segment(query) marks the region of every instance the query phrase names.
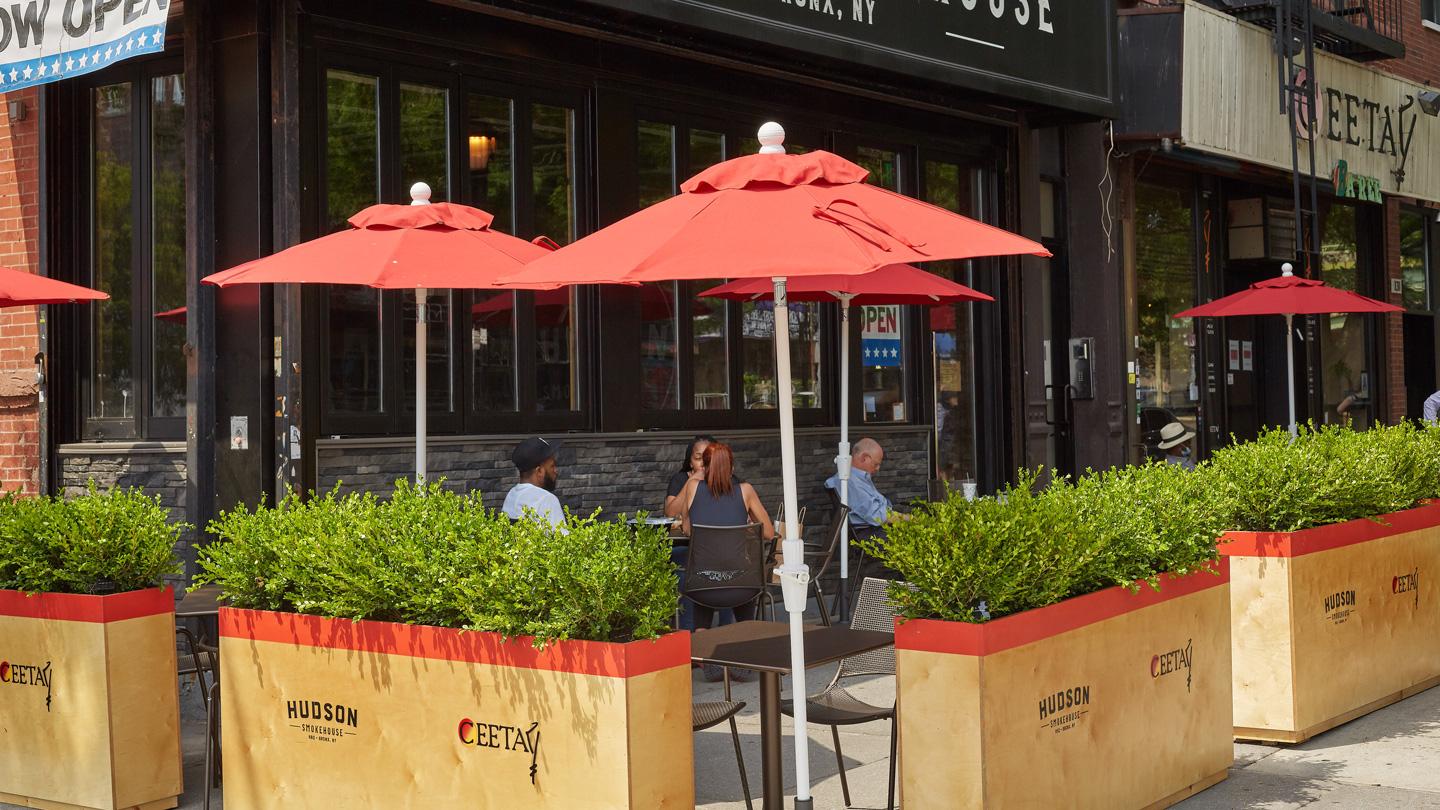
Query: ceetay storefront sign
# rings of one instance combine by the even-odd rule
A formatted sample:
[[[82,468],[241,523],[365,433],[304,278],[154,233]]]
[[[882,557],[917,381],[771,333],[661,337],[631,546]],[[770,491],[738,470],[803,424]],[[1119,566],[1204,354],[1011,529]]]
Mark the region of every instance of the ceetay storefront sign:
[[[90,73],[131,57],[162,51],[170,0],[27,0],[0,4],[0,93]]]

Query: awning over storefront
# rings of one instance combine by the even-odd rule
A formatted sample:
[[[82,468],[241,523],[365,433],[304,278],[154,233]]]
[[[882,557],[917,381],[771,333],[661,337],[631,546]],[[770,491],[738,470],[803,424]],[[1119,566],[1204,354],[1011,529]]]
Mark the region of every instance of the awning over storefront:
[[[1272,33],[1197,3],[1188,3],[1171,13],[1134,14],[1121,17],[1121,91],[1126,103],[1116,127],[1117,137],[1171,139],[1173,146],[1290,172],[1292,164],[1290,118],[1281,102],[1281,82]],[[1314,139],[1317,175],[1335,183],[1338,196],[1378,201],[1383,193],[1440,202],[1440,162],[1434,158],[1440,142],[1440,118],[1425,113],[1419,97],[1430,89],[1334,55],[1317,52],[1315,76],[1316,111],[1313,131],[1302,123],[1301,134]],[[1297,119],[1303,122],[1308,117],[1299,109]]]

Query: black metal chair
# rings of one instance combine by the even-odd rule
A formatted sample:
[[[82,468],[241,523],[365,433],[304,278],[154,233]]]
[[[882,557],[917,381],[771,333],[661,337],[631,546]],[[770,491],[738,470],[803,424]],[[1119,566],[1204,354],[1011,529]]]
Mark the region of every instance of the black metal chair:
[[[898,720],[896,706],[875,706],[858,699],[842,685],[847,679],[876,675],[895,676],[895,654],[893,646],[889,646],[842,660],[831,682],[821,693],[806,698],[808,722],[831,726],[845,806],[850,807],[851,801],[838,728],[842,725],[854,725],[887,719],[892,722],[887,808],[893,810],[896,779],[897,726]],[[851,627],[856,629],[892,632],[898,608],[887,596],[889,580],[865,578],[856,601]],[[793,700],[784,700],[781,705],[782,712],[793,717]]]
[[[729,672],[727,668],[724,677],[724,701],[693,703],[692,708],[692,731],[699,732],[715,726],[722,722],[728,721],[737,760],[742,789],[747,810],[753,810],[753,806],[739,738],[735,717],[746,705],[745,701],[732,701]]]
[[[210,686],[218,680],[218,672],[217,649],[198,642],[189,629],[183,626],[176,626],[176,638],[184,640],[184,653],[177,647],[177,678],[194,677],[198,685],[197,690],[204,708],[208,711]]]
[[[207,704],[206,729],[206,748],[204,762],[204,791],[203,810],[209,810],[213,789],[219,786],[220,776],[220,745],[219,732],[220,710],[220,692],[218,680],[210,686]]]
[[[717,610],[742,606],[759,598],[766,590],[766,556],[758,524],[734,526],[713,526],[693,524],[686,566],[685,596],[697,604]],[[748,598],[740,598],[735,591],[749,593]]]
[[[826,530],[826,540],[822,545],[805,544],[805,562],[811,573],[809,587],[813,592],[822,625],[829,627],[838,608],[838,591],[834,597],[828,610],[825,604],[825,588],[822,578],[834,574],[832,579],[838,583],[838,572],[831,571],[837,560],[843,532],[847,531],[849,508],[838,504],[838,497],[832,512],[831,520]],[[775,618],[774,604],[781,586],[769,582],[765,599],[768,603],[771,620]]]

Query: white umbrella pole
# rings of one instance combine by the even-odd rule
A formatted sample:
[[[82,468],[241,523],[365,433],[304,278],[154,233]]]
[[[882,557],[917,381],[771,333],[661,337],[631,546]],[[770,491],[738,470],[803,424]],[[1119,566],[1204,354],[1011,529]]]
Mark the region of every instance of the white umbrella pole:
[[[427,290],[423,288],[416,288],[416,316],[415,333],[416,355],[415,390],[416,424],[416,485],[423,488],[426,480],[427,387],[428,383],[427,354]]]
[[[1287,372],[1287,388],[1289,412],[1289,431],[1293,440],[1297,435],[1295,391],[1294,366],[1294,348],[1293,315],[1288,313],[1284,315],[1286,323]]]
[[[796,808],[811,808],[803,622],[809,578],[808,568],[804,563],[802,539],[798,535],[798,498],[796,476],[791,369],[789,343],[789,321],[785,277],[772,278],[774,289],[774,342],[776,354],[776,382],[779,412],[784,509],[785,520],[782,529],[783,563],[779,570],[785,607],[789,613],[796,783]]]
[[[849,440],[849,392],[851,325],[851,305],[854,295],[839,295],[842,325],[840,388],[840,437],[835,460],[841,505],[849,506],[848,489],[851,467],[851,446]],[[842,530],[840,552],[839,619],[843,624],[848,618],[849,546],[850,528],[846,525]]]

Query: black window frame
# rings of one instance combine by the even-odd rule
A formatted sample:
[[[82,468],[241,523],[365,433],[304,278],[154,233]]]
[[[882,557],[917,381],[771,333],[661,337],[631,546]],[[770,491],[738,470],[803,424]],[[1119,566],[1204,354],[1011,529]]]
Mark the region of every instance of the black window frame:
[[[398,204],[410,201],[409,187],[402,188],[399,139],[400,85],[419,84],[447,90],[447,200],[474,205],[473,193],[467,181],[468,156],[465,130],[471,93],[509,99],[512,106],[512,220],[516,237],[535,238],[529,154],[533,105],[567,108],[573,116],[571,154],[575,205],[573,234],[555,238],[559,243],[590,232],[587,136],[590,111],[583,89],[525,83],[496,76],[479,64],[452,65],[449,69],[383,58],[348,44],[318,50],[308,72],[307,92],[319,114],[306,130],[311,142],[308,153],[316,190],[308,204],[307,234],[311,239],[324,233],[328,190],[325,180],[326,109],[325,78],[332,69],[377,77],[379,201]],[[471,307],[486,291],[452,290],[450,328],[452,410],[431,402],[426,420],[431,434],[466,434],[584,430],[595,421],[593,386],[592,288],[578,287],[572,314],[577,410],[536,410],[536,329],[533,291],[515,290],[516,411],[481,410],[474,407],[475,377],[469,340]],[[321,435],[401,436],[414,433],[413,381],[403,374],[405,333],[404,291],[381,291],[381,373],[386,385],[381,411],[365,413],[333,409],[330,398],[330,353],[320,348],[329,332],[328,288],[318,285],[306,293],[306,321],[313,325],[316,348],[311,355]],[[430,290],[431,301],[446,290]]]
[[[186,416],[153,416],[153,307],[151,162],[152,120],[150,83],[158,76],[184,75],[183,55],[173,39],[162,54],[128,60],[87,75],[43,88],[58,113],[54,118],[74,124],[67,132],[58,127],[51,134],[57,145],[54,186],[80,190],[66,201],[53,231],[59,251],[55,252],[53,275],[86,286],[94,286],[93,181],[93,91],[99,87],[125,83],[132,84],[131,129],[135,160],[132,176],[130,205],[132,229],[130,293],[132,306],[130,311],[133,416],[116,418],[91,417],[88,412],[92,394],[93,328],[94,304],[83,303],[56,309],[55,326],[57,365],[70,371],[57,377],[56,400],[73,402],[72,407],[56,411],[60,441],[179,441],[185,438]]]

